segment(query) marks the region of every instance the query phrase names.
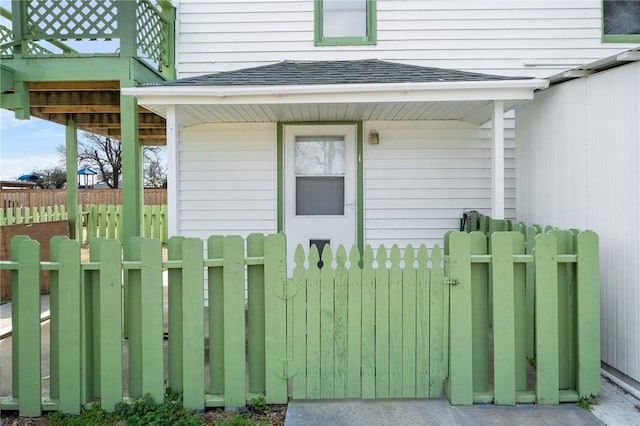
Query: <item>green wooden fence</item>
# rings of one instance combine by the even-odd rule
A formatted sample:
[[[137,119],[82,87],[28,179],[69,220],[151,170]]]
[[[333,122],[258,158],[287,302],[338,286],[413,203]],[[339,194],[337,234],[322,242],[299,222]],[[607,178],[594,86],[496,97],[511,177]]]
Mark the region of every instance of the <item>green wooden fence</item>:
[[[89,242],[92,238],[101,237],[122,239],[122,205],[88,205],[78,207],[83,220],[78,222],[78,229],[75,235],[83,235],[83,243]],[[68,219],[65,205],[35,208],[16,208],[0,209],[0,226],[19,224],[38,223]],[[150,238],[156,238],[166,243],[168,238],[167,205],[145,205],[143,209],[142,226],[142,236]],[[87,229],[85,234],[83,231],[83,227]]]
[[[123,247],[116,239],[96,238],[90,242],[90,262],[80,262],[80,243],[61,236],[51,240],[51,262],[39,261],[39,242],[16,236],[12,241],[12,261],[0,261],[0,268],[12,270],[13,316],[13,365],[0,367],[12,369],[12,394],[0,399],[0,409],[16,409],[26,416],[38,416],[43,409],[77,413],[82,405],[97,398],[108,411],[127,397],[138,398],[148,393],[160,401],[165,383],[184,394],[184,405],[191,410],[217,406],[238,407],[257,395],[264,395],[268,403],[284,403],[290,398],[350,398],[431,397],[445,394],[452,404],[534,402],[551,405],[599,393],[599,309],[598,238],[593,232],[550,231],[536,235],[529,254],[521,231],[455,233],[446,234],[444,256],[436,246],[429,255],[426,248],[366,249],[361,255],[356,247],[351,250],[324,248],[321,261],[315,247],[307,255],[298,247],[292,278],[286,279],[285,235],[209,237],[205,257],[201,239],[177,237],[168,240],[168,258],[164,260],[159,239],[134,238]],[[39,268],[51,273],[50,398],[44,398],[40,371]],[[526,310],[527,266],[533,265],[535,310],[531,319]],[[532,365],[527,362],[529,331],[535,332]],[[130,370],[123,383],[123,353]],[[163,269],[166,273],[167,296],[163,301]],[[165,331],[168,335],[167,354],[162,344]],[[166,319],[162,307],[168,305]]]

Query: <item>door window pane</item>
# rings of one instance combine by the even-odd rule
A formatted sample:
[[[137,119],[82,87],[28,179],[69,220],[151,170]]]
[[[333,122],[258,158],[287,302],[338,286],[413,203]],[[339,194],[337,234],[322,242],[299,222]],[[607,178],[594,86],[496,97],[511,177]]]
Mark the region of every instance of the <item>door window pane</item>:
[[[296,178],[296,215],[344,215],[344,176],[300,176]]]
[[[344,175],[345,166],[344,164],[345,146],[344,137],[338,136],[316,136],[312,137],[296,137],[295,150],[295,172],[297,176],[302,175]]]
[[[367,5],[366,0],[324,0],[322,4],[323,8],[322,12],[323,34],[324,37],[367,37]]]

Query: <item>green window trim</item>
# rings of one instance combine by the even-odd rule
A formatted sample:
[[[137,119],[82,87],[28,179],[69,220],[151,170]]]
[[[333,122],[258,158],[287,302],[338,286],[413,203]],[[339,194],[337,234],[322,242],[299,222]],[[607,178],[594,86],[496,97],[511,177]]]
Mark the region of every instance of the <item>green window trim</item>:
[[[606,0],[601,0],[601,29],[602,35],[601,39],[602,43],[640,43],[640,33],[636,34],[605,34],[605,6]]]
[[[364,126],[362,121],[322,121],[318,122],[277,122],[276,129],[276,150],[277,172],[277,232],[284,232],[284,126],[307,125],[356,125],[356,190],[356,242],[361,253],[363,253],[364,247],[364,173],[363,156],[364,134]]]
[[[315,46],[344,46],[367,45],[375,45],[377,42],[377,9],[376,0],[367,0],[367,37],[323,37],[323,4],[324,0],[314,0]]]

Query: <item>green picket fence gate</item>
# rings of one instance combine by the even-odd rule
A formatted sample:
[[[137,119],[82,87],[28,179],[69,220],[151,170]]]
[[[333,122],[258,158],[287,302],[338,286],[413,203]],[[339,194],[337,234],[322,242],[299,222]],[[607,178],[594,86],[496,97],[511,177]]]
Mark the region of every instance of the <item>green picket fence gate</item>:
[[[63,204],[59,206],[40,207],[28,208],[30,207],[18,208],[0,208],[0,226],[19,224],[39,223],[62,220],[67,220],[67,215],[66,208]]]
[[[534,236],[529,255],[522,232],[496,232],[489,238],[482,232],[446,234],[444,256],[439,249],[386,247],[344,250],[325,247],[321,259],[315,246],[308,254],[298,247],[292,277],[287,278],[285,235],[209,237],[205,257],[201,239],[177,237],[168,240],[168,259],[162,259],[162,245],[158,239],[134,238],[123,247],[116,239],[95,238],[90,243],[90,262],[80,262],[80,243],[59,236],[51,241],[51,262],[39,261],[39,244],[23,236],[12,239],[12,261],[0,261],[0,268],[12,270],[13,320],[12,365],[12,375],[11,394],[0,398],[0,409],[18,409],[22,415],[33,416],[46,409],[77,413],[83,404],[99,399],[103,407],[111,411],[118,402],[148,394],[160,401],[165,385],[184,393],[184,406],[190,409],[219,406],[231,408],[245,405],[252,398],[263,394],[268,403],[286,403],[288,399],[430,397],[445,395],[453,404],[534,402],[551,405],[599,393],[599,311],[598,238],[593,232],[552,231]],[[49,393],[44,392],[40,371],[39,269],[51,273],[51,348]],[[531,365],[527,361],[530,329],[535,333]],[[535,315],[528,317],[527,296],[533,290]],[[535,273],[533,283],[527,286],[529,265]],[[129,375],[122,379],[124,353]],[[163,270],[166,270],[166,300],[163,296]],[[168,307],[166,319],[162,307],[166,301]]]

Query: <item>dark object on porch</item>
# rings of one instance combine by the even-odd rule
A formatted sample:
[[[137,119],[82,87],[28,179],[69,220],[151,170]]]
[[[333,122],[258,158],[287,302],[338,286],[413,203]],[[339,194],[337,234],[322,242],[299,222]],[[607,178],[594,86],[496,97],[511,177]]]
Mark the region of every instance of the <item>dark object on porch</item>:
[[[464,231],[469,232],[479,229],[480,219],[480,213],[475,210],[471,210],[463,212],[462,217],[460,221],[460,231]]]

